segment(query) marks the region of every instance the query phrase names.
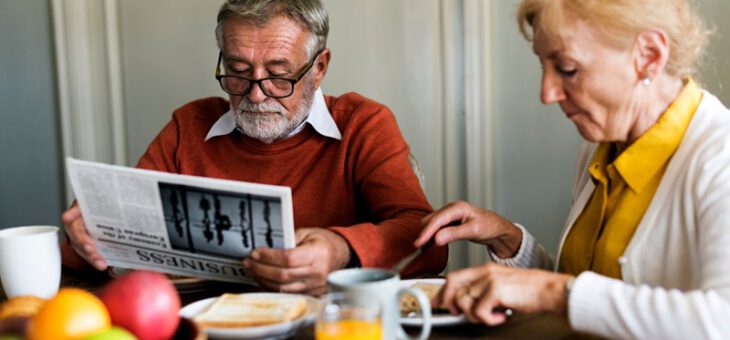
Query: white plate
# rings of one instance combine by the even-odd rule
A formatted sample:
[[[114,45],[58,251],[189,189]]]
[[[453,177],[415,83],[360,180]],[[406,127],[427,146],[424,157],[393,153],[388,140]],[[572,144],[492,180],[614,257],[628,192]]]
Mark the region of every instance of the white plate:
[[[433,327],[454,325],[466,323],[467,321],[466,317],[462,314],[455,316],[448,314],[437,314],[432,316],[432,325]],[[437,279],[425,279],[403,280],[399,283],[402,287],[411,287],[417,283],[441,284],[445,284],[445,279],[435,278]],[[421,326],[423,322],[422,318],[418,317],[409,318],[405,317],[401,317],[399,322],[403,325],[408,326]]]
[[[321,301],[313,297],[302,295],[286,294],[284,295],[300,296],[305,297],[307,304],[307,308],[302,316],[291,321],[262,326],[234,328],[208,328],[204,329],[208,337],[224,339],[249,339],[265,337],[273,337],[292,334],[299,328],[309,325],[314,322],[317,312],[320,308]],[[206,310],[214,301],[218,297],[212,297],[194,302],[185,306],[180,311],[178,315],[191,319]],[[245,293],[247,295],[264,296],[262,297],[282,295],[281,293]]]

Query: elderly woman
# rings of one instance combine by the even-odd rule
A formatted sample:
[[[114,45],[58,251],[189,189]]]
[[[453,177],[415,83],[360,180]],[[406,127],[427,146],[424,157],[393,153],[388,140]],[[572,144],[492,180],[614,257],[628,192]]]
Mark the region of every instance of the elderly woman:
[[[492,325],[505,322],[505,307],[520,312],[550,312],[565,315],[574,329],[613,338],[730,338],[730,131],[730,112],[715,96],[699,88],[692,78],[693,69],[707,40],[707,30],[686,0],[524,0],[518,12],[518,22],[543,67],[541,99],[545,104],[557,103],[586,141],[578,157],[572,208],[565,226],[557,260],[553,260],[524,228],[490,211],[478,209],[463,202],[452,203],[424,219],[425,229],[416,243],[418,247],[434,235],[437,245],[464,239],[485,244],[494,263],[451,273],[435,302],[456,313],[463,312],[469,319]]]

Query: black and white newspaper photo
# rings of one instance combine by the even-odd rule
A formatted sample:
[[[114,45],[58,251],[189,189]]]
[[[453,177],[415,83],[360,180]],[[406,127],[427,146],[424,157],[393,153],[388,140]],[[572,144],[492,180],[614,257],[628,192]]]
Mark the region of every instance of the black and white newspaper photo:
[[[90,235],[111,267],[148,269],[166,273],[235,282],[250,282],[242,268],[242,261],[254,248],[294,248],[294,233],[291,190],[286,187],[182,175],[110,165],[67,158],[66,162],[70,181]]]
[[[247,256],[255,247],[284,248],[281,215],[281,201],[279,197],[247,194],[243,196],[239,194],[160,182],[159,188],[169,240],[173,249],[193,253],[227,257],[237,259]]]

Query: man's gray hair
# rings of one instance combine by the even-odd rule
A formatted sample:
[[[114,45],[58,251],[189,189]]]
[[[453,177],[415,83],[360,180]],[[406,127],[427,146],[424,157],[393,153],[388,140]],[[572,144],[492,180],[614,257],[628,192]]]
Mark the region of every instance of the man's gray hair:
[[[328,15],[320,0],[227,0],[221,7],[217,15],[216,37],[219,49],[223,50],[224,46],[223,33],[224,25],[226,20],[233,18],[258,26],[263,26],[271,19],[277,16],[285,16],[305,26],[311,33],[310,40],[306,47],[308,58],[315,52],[325,48],[329,29]]]

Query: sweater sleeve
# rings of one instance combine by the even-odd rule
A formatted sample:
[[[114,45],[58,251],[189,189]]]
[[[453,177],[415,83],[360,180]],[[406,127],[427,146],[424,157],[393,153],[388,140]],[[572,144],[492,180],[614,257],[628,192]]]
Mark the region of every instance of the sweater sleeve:
[[[643,285],[632,285],[619,280],[599,275],[592,272],[584,272],[578,276],[571,290],[568,311],[571,326],[577,330],[616,339],[727,339],[730,335],[730,326],[727,322],[727,315],[730,315],[730,304],[720,291],[712,289],[700,289],[684,292],[679,290]]]
[[[730,339],[730,324],[727,319],[730,314],[730,235],[730,138],[704,135],[712,146],[699,153],[698,159],[688,160],[696,172],[688,176],[685,189],[676,200],[682,201],[682,206],[691,205],[694,221],[672,221],[682,224],[696,244],[696,252],[686,254],[691,258],[692,270],[700,273],[694,287],[686,290],[670,289],[661,286],[635,285],[588,272],[581,274],[576,281],[571,292],[568,311],[571,325],[576,329],[612,338],[679,339]],[[653,261],[650,257],[644,261]],[[719,132],[726,134],[726,130]]]
[[[514,257],[505,259],[500,258],[488,248],[488,254],[493,262],[510,267],[523,268],[536,268],[548,270],[552,270],[554,266],[554,262],[552,258],[540,243],[520,224],[515,224],[516,227],[521,230],[523,236],[518,252]]]
[[[350,163],[358,196],[368,221],[374,223],[361,223],[349,226],[338,226],[330,228],[345,238],[358,257],[363,267],[390,268],[403,258],[414,251],[413,243],[422,230],[421,219],[433,210],[428,202],[408,159],[409,149],[399,130],[394,116],[387,108],[381,105],[370,102],[355,108],[353,119],[358,120],[350,123],[343,136],[343,142],[349,145]],[[401,273],[403,277],[419,274],[436,274],[442,271],[447,261],[447,247],[433,247],[416,259]]]

